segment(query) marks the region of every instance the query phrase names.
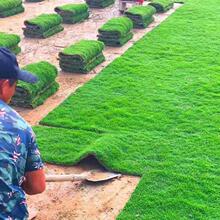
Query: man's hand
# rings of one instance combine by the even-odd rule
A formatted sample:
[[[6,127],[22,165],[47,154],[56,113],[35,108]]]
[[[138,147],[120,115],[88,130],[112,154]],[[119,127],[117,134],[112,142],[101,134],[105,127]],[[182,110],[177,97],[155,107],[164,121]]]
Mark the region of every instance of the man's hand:
[[[46,187],[45,176],[44,169],[41,169],[39,170],[28,172],[25,173],[25,180],[22,185],[23,190],[28,194],[31,195],[42,193],[45,189]]]

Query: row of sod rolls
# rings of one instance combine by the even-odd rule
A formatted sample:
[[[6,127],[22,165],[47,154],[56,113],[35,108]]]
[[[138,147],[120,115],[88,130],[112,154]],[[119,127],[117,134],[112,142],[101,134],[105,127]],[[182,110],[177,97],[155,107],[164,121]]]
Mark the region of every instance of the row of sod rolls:
[[[51,36],[61,31],[63,31],[64,28],[61,25],[62,21],[62,17],[60,15],[56,14],[42,14],[37,17],[29,20],[27,20],[24,22],[25,26],[25,28],[23,29],[25,37],[36,38],[46,38]]]
[[[55,8],[55,10],[63,19],[63,23],[72,24],[82,21],[88,18],[89,16],[89,8],[87,4],[83,3],[81,4],[69,4],[61,6]]]
[[[21,49],[18,45],[20,41],[20,37],[17,35],[13,34],[9,34],[2,32],[0,32],[0,47],[4,47],[9,49],[10,50],[15,54],[18,54],[21,50]]]
[[[152,6],[148,5],[149,6],[135,6],[129,9],[125,12],[125,15],[133,21],[134,28],[146,28],[150,23],[154,21],[153,15],[156,13],[156,9]]]
[[[116,17],[118,18],[113,18],[111,19],[102,26],[102,27],[98,29],[98,40],[102,41],[105,45],[110,46],[115,46],[115,47],[124,45],[127,42],[133,37],[132,28],[133,28],[133,24],[132,20],[126,17]]]
[[[156,8],[156,10],[158,13],[162,13],[167,11],[172,8],[174,4],[174,0],[150,0],[152,1],[148,4]]]
[[[25,107],[29,107],[33,108],[43,103],[46,99],[57,91],[59,86],[57,82],[55,80],[57,76],[58,72],[55,66],[45,61],[27,65],[23,69],[28,71],[32,73],[38,77],[38,82],[34,84],[30,84],[20,81],[18,83],[14,97],[12,99],[11,104],[15,106]]]
[[[24,12],[24,8],[22,4],[22,0],[0,0],[0,18],[11,16],[16,14]]]
[[[68,72],[86,73],[90,71],[105,60],[105,58],[103,54],[104,45],[102,42],[93,40],[82,40],[66,48],[61,52],[59,54],[59,63],[62,70]]]
[[[109,6],[115,3],[115,0],[86,0],[86,2],[89,6],[91,8],[104,8]]]

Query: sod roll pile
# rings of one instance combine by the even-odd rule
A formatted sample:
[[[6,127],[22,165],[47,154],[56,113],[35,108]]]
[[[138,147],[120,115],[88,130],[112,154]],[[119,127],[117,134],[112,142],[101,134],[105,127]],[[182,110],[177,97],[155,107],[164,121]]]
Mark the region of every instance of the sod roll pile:
[[[22,0],[1,0],[0,3],[0,18],[8,17],[9,16],[16,15],[16,14],[24,12],[24,8],[22,4]]]
[[[62,21],[62,17],[60,15],[56,14],[42,14],[37,17],[33,19],[27,20],[23,23],[25,24],[24,33],[25,36],[31,38],[46,38],[51,36],[63,30],[64,29],[61,25]]]
[[[105,58],[102,52],[104,48],[104,44],[102,42],[93,40],[82,40],[71,46],[67,48],[66,48],[61,52],[59,53],[60,65],[61,69],[64,71],[69,72],[86,73],[90,71],[99,64],[103,62]]]
[[[20,81],[19,82],[16,89],[16,92],[12,100],[12,105],[17,106],[30,108],[34,108],[39,105],[43,104],[43,103],[46,99],[57,91],[59,86],[57,82],[55,80],[58,72],[56,68],[56,67],[49,63],[44,61],[36,63],[30,64],[23,68],[23,69],[32,73],[38,77],[38,82],[34,84],[31,84]]]
[[[98,40],[103,41],[105,45],[112,46],[121,46],[123,45],[133,37],[133,33],[131,32],[133,27],[133,23],[132,20],[126,17],[120,17],[116,18],[113,18],[111,19],[100,28],[98,30],[99,34],[98,36]]]
[[[109,6],[115,3],[115,0],[86,0],[86,2],[89,6],[91,8],[104,8]]]
[[[82,21],[88,18],[89,16],[89,8],[87,4],[83,3],[84,4],[69,4],[61,6],[55,8],[55,10],[63,19],[63,23],[72,24]]]
[[[20,41],[20,37],[17,35],[13,34],[9,34],[2,32],[0,32],[0,47],[5,47],[12,51],[14,54],[18,54],[21,50],[21,49],[18,45]]]
[[[125,15],[133,21],[133,24],[135,28],[145,28],[154,20],[153,15],[155,14],[156,10],[153,6],[135,6],[129,9],[129,10],[125,12]]]
[[[174,3],[174,1],[172,0],[150,0],[152,1],[148,4],[150,5],[154,7],[155,7],[155,8],[158,13],[162,13],[167,11],[171,8],[173,7]]]

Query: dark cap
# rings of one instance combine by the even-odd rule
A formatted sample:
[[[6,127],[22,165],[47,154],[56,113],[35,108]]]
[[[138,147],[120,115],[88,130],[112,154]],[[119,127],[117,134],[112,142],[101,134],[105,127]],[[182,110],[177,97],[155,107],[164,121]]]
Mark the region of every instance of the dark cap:
[[[6,48],[0,47],[0,79],[12,79],[24,81],[30,83],[36,83],[38,80],[38,78],[34,75],[26,71],[20,69],[15,55],[12,53]]]

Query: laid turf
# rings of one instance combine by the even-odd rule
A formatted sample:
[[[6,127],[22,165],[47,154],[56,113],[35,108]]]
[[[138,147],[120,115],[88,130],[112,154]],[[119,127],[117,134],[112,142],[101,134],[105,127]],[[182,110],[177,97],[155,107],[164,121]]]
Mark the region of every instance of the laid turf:
[[[0,3],[0,18],[2,18],[18,14],[19,13],[24,12],[24,8],[22,4],[22,0],[1,0]]]
[[[133,33],[131,32],[133,27],[133,23],[131,19],[127,17],[116,17],[118,18],[113,18],[108,21],[98,29],[98,40],[99,40],[105,43],[105,45],[112,46],[121,46],[123,45],[129,40],[133,37]]]
[[[55,10],[63,19],[63,23],[72,24],[82,21],[89,17],[89,8],[87,4],[83,3],[81,4],[69,4],[61,6],[55,8]]]
[[[5,33],[4,32],[0,32],[0,47],[4,47],[8,48],[12,52],[16,54],[18,54],[21,50],[19,46],[17,45],[19,44],[21,39],[20,38],[18,35]]]
[[[24,34],[26,37],[33,38],[46,38],[51,36],[63,30],[64,29],[61,25],[62,21],[62,17],[60,15],[56,14],[41,14],[35,18],[28,20],[24,21],[25,26],[24,30]]]
[[[220,165],[219,113],[220,75],[220,42],[219,38],[220,32],[220,6],[218,0],[203,1],[197,0],[188,0],[183,7],[179,9],[158,27],[148,34],[138,42],[123,55],[108,66],[99,75],[79,89],[40,123],[55,127],[53,128],[41,127],[36,129],[41,149],[46,160],[57,163],[70,164],[75,163],[88,154],[95,154],[102,163],[111,170],[133,174],[142,175],[142,179],[127,205],[117,219],[205,219],[220,219]],[[47,138],[43,137],[46,132]],[[64,151],[66,145],[68,150]],[[49,145],[50,150],[46,151]]]
[[[99,64],[103,62],[105,58],[102,52],[104,48],[104,44],[102,42],[93,40],[82,40],[70,46],[69,46],[59,53],[59,62],[60,66],[63,71],[71,72],[86,73],[90,71]]]
[[[30,72],[38,77],[38,82],[34,84],[31,84],[20,81],[19,82],[16,89],[16,92],[11,101],[12,105],[16,106],[32,108],[36,107],[39,105],[43,104],[46,99],[50,96],[56,92],[59,86],[55,79],[58,73],[56,67],[49,63],[45,61],[44,61],[36,63],[30,64],[24,67],[23,69]]]
[[[149,6],[142,6],[138,5],[140,6],[134,6],[126,11],[125,14],[125,15],[133,21],[133,24],[135,28],[145,28],[154,20],[153,17],[154,13],[155,15],[156,10],[153,6],[147,5]]]
[[[173,0],[150,0],[152,1],[148,4],[150,5],[154,7],[155,7],[155,8],[158,13],[162,13],[167,11],[171,8],[172,8],[175,1]]]

